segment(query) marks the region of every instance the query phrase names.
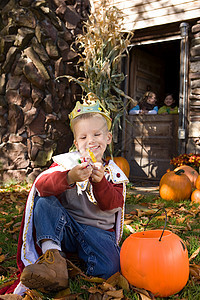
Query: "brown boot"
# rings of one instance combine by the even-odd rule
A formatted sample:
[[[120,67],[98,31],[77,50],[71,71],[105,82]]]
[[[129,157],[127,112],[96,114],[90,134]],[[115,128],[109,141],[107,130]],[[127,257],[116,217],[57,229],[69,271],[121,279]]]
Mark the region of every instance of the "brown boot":
[[[61,290],[67,288],[68,284],[68,273],[66,260],[63,258],[57,249],[47,250],[34,264],[29,265],[25,267],[21,275],[20,280],[26,287],[33,289],[37,289],[43,291],[56,291]]]

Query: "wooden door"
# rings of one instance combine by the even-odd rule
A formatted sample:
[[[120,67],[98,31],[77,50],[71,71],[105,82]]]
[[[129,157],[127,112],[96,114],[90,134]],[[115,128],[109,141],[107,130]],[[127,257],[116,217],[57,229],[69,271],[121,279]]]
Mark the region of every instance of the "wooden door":
[[[170,159],[177,154],[177,149],[178,115],[143,115],[133,115],[128,117],[125,127],[124,142],[123,140],[124,150],[124,155],[130,164],[131,169],[130,176],[130,180],[134,180],[134,178],[153,178],[160,179],[162,176],[170,166]],[[154,56],[139,49],[133,50],[130,58],[129,81],[129,93],[134,99],[138,100],[148,89],[156,93],[158,98],[163,99],[164,89],[164,72],[165,62],[161,59]]]
[[[164,75],[165,62],[160,58],[138,48],[134,47],[130,54],[129,82],[129,93],[132,98],[136,100],[140,99],[146,91],[152,91],[156,93],[158,101],[163,98],[164,90],[164,78],[163,73]]]
[[[127,117],[125,132],[125,141],[124,154],[130,165],[130,180],[133,180],[137,178],[151,178],[160,179],[170,166],[170,160],[172,157],[177,155],[177,143],[178,121],[178,115],[131,115]]]

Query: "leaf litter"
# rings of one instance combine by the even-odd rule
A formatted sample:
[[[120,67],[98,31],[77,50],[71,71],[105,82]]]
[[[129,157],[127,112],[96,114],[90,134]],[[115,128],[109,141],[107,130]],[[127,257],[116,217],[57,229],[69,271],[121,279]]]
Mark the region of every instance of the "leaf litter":
[[[89,300],[131,299],[126,295],[132,290],[141,300],[152,299],[156,299],[151,292],[131,286],[123,275],[118,272],[106,280],[99,278],[86,276],[82,270],[74,263],[69,259],[67,261],[69,269],[69,277],[74,280],[80,280],[86,283],[81,285],[81,292],[74,292],[69,288],[57,293],[48,299],[56,299],[65,300],[82,299],[82,294],[86,291],[89,295]],[[13,185],[8,188],[0,187],[0,225],[1,235],[8,232],[10,236],[5,238],[5,243],[9,242],[13,243],[17,240],[20,228],[22,215],[30,188],[30,185],[23,186],[19,185]],[[193,228],[195,224],[200,224],[200,206],[194,205],[187,206],[183,203],[176,205],[172,204],[165,208],[167,213],[167,228],[176,234],[185,236],[185,244],[189,247],[191,238],[191,231],[196,234],[199,243],[199,238],[200,227]],[[125,238],[131,234],[138,231],[143,231],[152,215],[159,209],[165,206],[165,203],[157,201],[159,196],[153,197],[149,203],[143,195],[139,194],[135,196],[133,208],[129,213],[125,213],[125,218],[124,227],[128,232]],[[16,274],[17,270],[15,266],[16,256],[4,252],[4,243],[0,241],[0,278],[2,282],[0,288],[2,288],[13,283],[17,278]],[[190,277],[189,281],[196,284],[200,284],[200,266],[199,261],[200,247],[198,247],[190,253],[189,262],[190,260]],[[0,299],[24,299],[29,300],[34,299],[39,300],[44,298],[43,294],[34,290],[27,290],[23,297],[11,294],[0,296]],[[163,228],[163,222],[166,216],[161,211],[160,215],[154,217],[154,223],[153,221],[148,224],[148,229]],[[3,264],[7,261],[13,261],[13,266],[7,266]],[[7,277],[6,274],[13,274],[13,277]],[[132,197],[128,194],[129,202]]]

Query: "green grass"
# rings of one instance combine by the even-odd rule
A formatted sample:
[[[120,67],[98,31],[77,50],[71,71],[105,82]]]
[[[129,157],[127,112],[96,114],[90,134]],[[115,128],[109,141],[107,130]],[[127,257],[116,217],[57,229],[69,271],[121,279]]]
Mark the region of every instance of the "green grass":
[[[200,217],[199,204],[191,205],[190,200],[175,203],[161,199],[158,195],[154,195],[150,193],[136,195],[127,193],[127,204],[132,209],[131,214],[126,214],[125,217],[126,220],[131,217],[131,223],[129,224],[134,231],[141,231],[159,228],[163,228],[164,224],[164,211],[162,210],[148,223],[150,218],[157,209],[165,208],[168,214],[168,217],[166,229],[170,230],[179,236],[185,242],[188,252],[189,258],[200,246]],[[16,263],[17,243],[19,231],[19,225],[21,221],[24,207],[30,187],[25,184],[22,185],[12,184],[0,189],[0,249],[1,251],[0,256],[5,255],[5,260],[0,263],[0,282],[1,286],[7,281],[13,273],[16,267]],[[82,279],[80,274],[69,280],[70,293],[75,294],[75,298],[89,299],[92,295],[87,290],[92,286],[98,288],[100,284],[88,282]],[[195,300],[200,299],[200,288],[199,281],[197,282],[194,277],[190,276],[189,280],[186,286],[177,294],[166,299],[182,299]],[[128,292],[124,290],[125,299],[140,299],[137,292],[132,289]],[[128,227],[124,226],[124,230],[122,242],[131,234]],[[189,262],[200,266],[200,253]],[[42,299],[54,299],[55,294],[50,295],[42,294]],[[155,298],[159,300],[167,298]]]

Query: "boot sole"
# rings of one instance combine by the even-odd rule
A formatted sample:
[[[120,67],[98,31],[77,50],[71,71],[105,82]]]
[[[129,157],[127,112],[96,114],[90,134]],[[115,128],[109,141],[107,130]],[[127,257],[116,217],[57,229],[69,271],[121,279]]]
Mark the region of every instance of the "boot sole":
[[[34,289],[36,289],[44,291],[44,290],[47,291],[51,292],[52,291],[59,291],[67,288],[68,286],[68,280],[66,280],[66,284],[60,285],[59,282],[53,281],[53,282],[47,279],[33,273],[28,273],[30,274],[22,274],[20,280],[22,283],[24,285],[29,288]]]

